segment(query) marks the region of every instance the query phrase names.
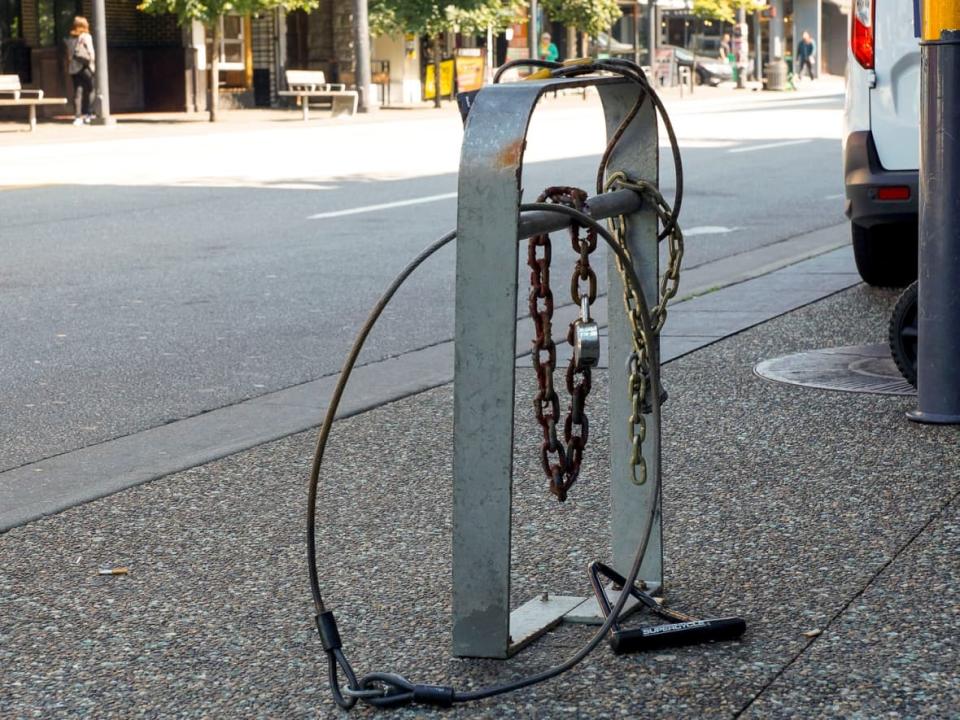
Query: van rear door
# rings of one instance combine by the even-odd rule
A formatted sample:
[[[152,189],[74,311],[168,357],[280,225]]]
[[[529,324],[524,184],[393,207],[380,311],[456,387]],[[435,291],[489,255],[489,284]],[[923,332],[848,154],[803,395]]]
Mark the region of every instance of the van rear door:
[[[876,87],[870,91],[871,126],[881,165],[888,170],[916,170],[919,165],[919,136],[920,66],[919,41],[914,29],[913,4],[902,0],[874,0]]]

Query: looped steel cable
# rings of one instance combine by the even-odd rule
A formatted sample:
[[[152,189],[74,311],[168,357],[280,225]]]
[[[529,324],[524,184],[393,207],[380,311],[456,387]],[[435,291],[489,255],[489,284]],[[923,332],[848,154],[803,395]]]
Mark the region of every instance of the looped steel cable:
[[[375,707],[386,708],[414,702],[442,706],[489,698],[549,680],[574,667],[592,652],[617,622],[630,595],[622,591],[602,625],[583,647],[564,662],[529,676],[472,691],[458,691],[451,687],[415,684],[393,673],[369,673],[358,681],[342,650],[342,644],[332,612],[325,607],[320,587],[316,551],[316,511],[320,472],[327,443],[345,387],[366,340],[383,311],[399,288],[424,261],[455,238],[456,232],[450,232],[421,252],[391,283],[366,320],[345,361],[319,433],[309,482],[307,510],[307,556],[311,590],[317,614],[317,625],[329,666],[331,687],[336,703],[347,711],[359,701]],[[643,525],[639,543],[623,586],[632,587],[636,584],[651,536],[660,501],[660,448],[661,392],[658,363],[650,361],[656,330],[640,280],[622,241],[591,217],[575,208],[555,204],[533,203],[519,206],[521,211],[548,211],[567,215],[573,224],[588,228],[603,238],[616,257],[625,293],[634,307],[631,317],[634,348],[648,350],[634,359],[651,391],[649,407],[653,430],[654,483],[649,495],[652,500]],[[624,61],[602,61],[567,67],[536,61],[522,61],[529,65],[548,68],[555,77],[599,71],[614,72],[641,84],[644,89],[637,103],[608,144],[599,172],[601,179],[613,149],[648,94],[665,121],[674,151],[677,174],[677,197],[664,233],[672,230],[679,212],[682,182],[676,139],[662,104],[638,66]],[[339,671],[347,677],[348,688],[340,690]],[[554,415],[550,433],[551,446],[556,436],[556,419]],[[588,436],[588,426],[584,421],[580,438]]]
[[[329,616],[330,626],[319,624],[324,649],[329,655],[343,657],[339,636],[332,620],[332,612],[325,608],[319,585],[319,573],[316,563],[316,505],[322,459],[337,410],[351,372],[367,338],[381,314],[399,288],[420,264],[455,238],[456,232],[450,232],[423,251],[400,273],[377,303],[361,330],[348,356],[333,393],[319,436],[309,484],[307,524],[308,546],[308,564],[313,596],[318,615]],[[358,701],[377,707],[387,707],[414,702],[439,705],[484,699],[516,690],[556,677],[579,663],[597,647],[620,616],[630,594],[622,592],[605,622],[582,648],[566,661],[536,674],[505,683],[471,691],[457,691],[449,687],[413,684],[399,676],[385,673],[373,673],[356,682],[350,681],[351,689],[357,691],[374,690],[364,679],[388,681],[403,691],[379,697],[367,697],[367,693],[343,698],[338,688],[334,686],[335,701],[346,710]],[[565,214],[580,224],[594,228],[624,265],[624,277],[638,306],[643,344],[651,344],[654,338],[653,325],[640,280],[632,266],[628,264],[619,243],[609,231],[588,215],[569,207],[542,203],[520,205],[520,211],[547,211]],[[644,522],[641,538],[626,582],[632,585],[636,583],[649,542],[659,504],[660,411],[659,368],[650,366],[650,382],[654,389],[651,412],[654,428],[655,483],[650,493],[652,503]],[[350,668],[344,657],[343,667]]]

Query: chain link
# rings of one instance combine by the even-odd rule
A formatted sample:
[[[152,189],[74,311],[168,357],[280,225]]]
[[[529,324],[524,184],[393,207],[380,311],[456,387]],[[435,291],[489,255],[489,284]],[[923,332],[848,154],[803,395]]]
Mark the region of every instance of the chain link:
[[[552,380],[556,364],[556,346],[552,338],[553,296],[550,284],[551,243],[548,233],[531,237],[528,243],[528,265],[531,269],[531,287],[528,304],[535,331],[532,356],[539,389],[534,399],[535,416],[542,429],[541,464],[553,494],[562,502],[578,477],[589,436],[589,422],[585,409],[592,382],[590,367],[578,368],[572,357],[566,372],[566,387],[571,399],[570,409],[564,420],[562,442],[558,436],[560,401]],[[651,334],[644,332],[640,317],[640,299],[626,277],[626,269],[617,257],[616,262],[624,290],[623,302],[632,332],[633,349],[627,361],[628,385],[631,407],[628,425],[631,444],[629,463],[634,484],[643,485],[647,479],[647,464],[642,451],[647,434],[645,414],[649,407],[651,362],[657,362],[655,341],[666,321],[668,303],[678,292],[684,245],[682,232],[676,223],[671,224],[672,209],[657,188],[649,182],[630,180],[622,171],[611,175],[604,188],[608,192],[617,188],[630,189],[640,194],[656,212],[659,223],[669,227],[667,266],[659,284],[659,300],[651,312]],[[597,295],[597,279],[588,257],[597,247],[597,233],[589,229],[584,237],[575,223],[570,225],[572,247],[578,256],[570,282],[571,299],[578,307],[585,296],[591,306]],[[583,190],[569,187],[550,187],[538,198],[538,202],[552,202],[583,210],[587,196]],[[626,236],[625,217],[610,219],[611,232],[630,264],[634,262]],[[575,321],[568,327],[567,342],[574,345]]]
[[[563,442],[559,439],[557,430],[560,414],[559,398],[554,387],[553,374],[556,367],[556,347],[552,337],[553,296],[550,286],[550,265],[552,249],[549,233],[531,237],[528,243],[528,265],[531,270],[531,288],[528,301],[529,311],[535,327],[532,356],[539,389],[534,399],[535,416],[543,431],[540,457],[543,470],[549,481],[550,490],[561,502],[566,499],[568,491],[578,478],[584,453],[589,437],[589,422],[585,409],[592,384],[590,367],[578,368],[572,356],[565,375],[566,388],[571,398],[570,408],[563,422]],[[579,307],[584,296],[590,306],[595,300],[597,293],[597,277],[590,264],[590,254],[598,247],[596,230],[588,230],[584,236],[575,224],[570,225],[571,244],[578,257],[571,277],[570,288],[572,301]],[[583,211],[588,194],[584,190],[570,187],[549,187],[541,195],[537,201],[561,204]],[[575,320],[568,328],[567,341],[574,346]]]
[[[631,400],[631,413],[628,419],[629,434],[631,438],[630,464],[633,483],[643,485],[647,479],[647,466],[642,450],[647,428],[644,413],[649,404],[646,397],[649,391],[650,363],[660,361],[655,355],[655,340],[665,323],[668,302],[677,294],[684,246],[682,232],[678,224],[674,223],[668,236],[668,262],[659,287],[659,301],[651,311],[652,337],[644,333],[639,314],[640,300],[628,281],[625,268],[617,257],[616,264],[624,291],[624,307],[632,329],[633,351],[628,359],[628,390]],[[618,187],[634,190],[650,203],[657,213],[658,221],[667,226],[671,220],[672,210],[655,185],[645,181],[631,181],[622,171],[611,174],[605,186],[605,192]],[[633,264],[633,258],[625,234],[625,219],[621,216],[610,220],[611,230],[617,243],[630,263]]]

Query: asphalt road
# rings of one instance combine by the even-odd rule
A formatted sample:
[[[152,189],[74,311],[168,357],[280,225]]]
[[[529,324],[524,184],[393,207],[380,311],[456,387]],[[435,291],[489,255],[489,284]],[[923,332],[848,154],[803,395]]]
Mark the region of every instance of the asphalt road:
[[[321,158],[280,152],[253,132],[228,138],[176,138],[153,143],[144,140],[4,151],[37,186],[0,191],[0,338],[0,471],[198,414],[336,372],[358,326],[385,285],[417,251],[455,223],[456,118],[434,121],[358,126],[370,138],[388,136],[387,152],[367,145],[358,160],[349,158],[349,134],[337,136]],[[682,224],[689,232],[686,267],[696,266],[842,222],[839,132],[841,98],[796,98],[764,104],[700,103],[678,108],[675,117],[683,148],[685,179]],[[449,247],[423,268],[395,299],[362,358],[368,363],[450,339],[453,325],[454,251]],[[556,125],[530,146],[524,181],[527,199],[549,184],[591,186],[599,147],[578,124],[589,109],[565,106],[552,118]],[[554,254],[555,276],[565,278],[573,256],[567,249]],[[440,195],[451,197],[395,207],[342,212]],[[672,165],[664,152],[664,191],[673,196]],[[210,171],[190,169],[190,155]],[[322,132],[303,130],[297,143]],[[274,159],[281,170],[261,172]],[[49,167],[47,179],[35,168]]]

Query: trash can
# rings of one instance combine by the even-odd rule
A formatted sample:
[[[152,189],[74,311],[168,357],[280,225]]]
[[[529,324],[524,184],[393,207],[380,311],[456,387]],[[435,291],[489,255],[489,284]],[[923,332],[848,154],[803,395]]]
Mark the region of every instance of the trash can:
[[[766,89],[773,91],[781,91],[786,89],[787,85],[787,63],[782,60],[778,60],[773,62],[768,63],[766,71]]]

